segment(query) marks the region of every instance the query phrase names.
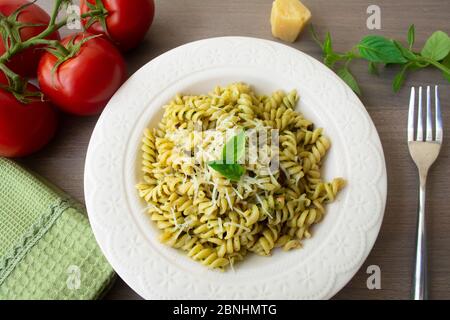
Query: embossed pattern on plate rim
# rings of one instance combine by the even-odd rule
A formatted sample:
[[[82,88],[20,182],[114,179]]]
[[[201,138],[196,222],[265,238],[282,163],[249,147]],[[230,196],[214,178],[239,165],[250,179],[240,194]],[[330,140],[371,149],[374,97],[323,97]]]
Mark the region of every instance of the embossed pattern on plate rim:
[[[366,259],[376,239],[383,217],[386,200],[387,179],[383,152],[378,134],[363,105],[353,92],[330,70],[313,58],[297,50],[272,41],[243,37],[220,37],[192,42],[169,51],[153,60],[139,70],[122,86],[111,100],[97,123],[89,145],[85,166],[85,196],[90,221],[96,238],[106,257],[118,273],[138,294],[148,299],[181,299],[185,298],[202,299],[317,299],[330,298],[348,282]],[[126,155],[124,151],[138,117],[148,105],[148,101],[173,80],[197,71],[216,67],[220,65],[242,65],[273,68],[291,77],[302,70],[302,80],[307,80],[308,86],[322,90],[321,100],[332,101],[335,107],[336,123],[342,123],[342,135],[349,134],[352,138],[358,135],[368,137],[346,149],[349,166],[358,166],[357,177],[350,176],[362,187],[367,186],[368,193],[359,194],[346,217],[347,224],[340,221],[327,238],[330,243],[324,243],[306,265],[293,266],[288,272],[278,272],[252,285],[211,283],[181,271],[177,266],[169,263],[153,250],[147,250],[148,244],[139,233],[134,221],[127,212],[128,205],[123,178]],[[369,216],[350,221],[351,214],[366,213],[369,206]],[[351,127],[356,122],[361,122],[364,132]],[[363,157],[356,157],[359,149],[371,153]],[[371,170],[374,166],[377,170],[375,177]],[[109,160],[114,154],[119,159]],[[115,130],[119,123],[122,130]],[[345,114],[352,115],[346,119]]]

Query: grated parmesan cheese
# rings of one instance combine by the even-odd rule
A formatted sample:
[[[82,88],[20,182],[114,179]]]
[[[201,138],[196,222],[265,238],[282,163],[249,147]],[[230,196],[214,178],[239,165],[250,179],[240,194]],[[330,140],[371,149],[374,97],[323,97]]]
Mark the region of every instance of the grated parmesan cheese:
[[[218,194],[217,183],[213,181],[212,183],[213,183],[212,200],[212,202],[215,206],[217,202],[217,200],[216,199]]]
[[[233,205],[232,204],[231,199],[228,193],[228,191],[225,187],[225,193],[227,201],[229,205],[230,209],[233,209]]]
[[[237,208],[234,208],[234,210],[240,214],[240,215],[245,216],[244,212],[241,210]]]
[[[199,191],[199,182],[197,178],[197,176],[193,175],[192,176],[192,182],[194,187],[194,191],[195,195],[197,195]]]
[[[230,260],[232,259],[229,257],[228,258],[230,265],[230,267],[233,273],[236,273],[234,267],[234,262]]]
[[[283,172],[286,176],[286,179],[289,180],[290,180],[290,176],[286,169],[285,169],[281,163],[280,162],[280,167]]]
[[[224,232],[222,223],[222,219],[220,217],[218,218],[219,232],[222,234]]]
[[[178,224],[175,211],[173,207],[169,210],[171,210],[172,216],[173,221],[176,228],[179,228],[179,224]]]
[[[256,194],[255,195],[258,201],[261,205],[262,210],[272,219],[273,219],[273,216],[265,209],[264,204],[262,200],[259,196],[260,195]]]
[[[273,174],[270,169],[269,167],[267,170],[268,171],[268,175],[270,176],[272,183],[277,184],[275,185],[279,185],[278,181],[276,180]]]
[[[237,191],[237,189],[232,186],[231,186],[234,191],[238,197],[242,200],[244,199],[242,195]]]
[[[163,214],[163,211],[161,210],[153,204],[152,203],[148,203],[148,204],[144,209],[143,207],[142,212],[145,212],[151,209],[153,209],[158,212],[158,213]]]

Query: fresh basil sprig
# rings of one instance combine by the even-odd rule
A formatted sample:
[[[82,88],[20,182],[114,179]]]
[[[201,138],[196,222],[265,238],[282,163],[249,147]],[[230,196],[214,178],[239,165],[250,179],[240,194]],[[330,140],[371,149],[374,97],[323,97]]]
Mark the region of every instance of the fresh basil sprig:
[[[245,172],[245,168],[242,165],[238,164],[225,164],[221,160],[217,161],[213,161],[207,164],[211,167],[211,168],[218,172],[222,175],[228,179],[232,181],[239,181],[241,177]]]
[[[357,47],[362,58],[364,58],[370,62],[376,63],[395,64],[402,64],[407,62],[408,60],[403,56],[402,52],[396,45],[393,41],[381,36],[374,35],[370,35],[362,38],[356,47]]]
[[[239,181],[241,177],[245,172],[245,167],[238,163],[245,153],[245,132],[241,131],[238,135],[236,135],[229,140],[225,145],[222,151],[222,159],[209,162],[208,165],[213,169],[221,174],[230,180],[235,181]]]
[[[421,54],[423,57],[431,59],[435,61],[440,61],[444,59],[448,55],[450,51],[450,39],[446,32],[440,31],[435,31],[432,35],[426,42],[421,52]]]
[[[350,87],[355,92],[361,96],[361,91],[356,79],[351,72],[349,66],[351,61],[355,59],[363,59],[369,62],[368,70],[370,74],[379,75],[379,65],[389,66],[392,65],[397,65],[401,68],[394,78],[392,85],[394,93],[399,91],[403,84],[409,72],[432,66],[440,70],[445,78],[450,82],[450,38],[447,33],[440,31],[434,32],[427,40],[422,50],[419,52],[414,51],[413,48],[415,41],[415,29],[414,24],[410,26],[408,31],[407,40],[408,45],[404,46],[401,42],[378,35],[370,35],[363,37],[359,43],[351,50],[347,52],[337,52],[333,50],[332,40],[329,31],[326,35],[324,41],[320,41],[312,25],[310,26],[311,33],[313,38],[321,48],[323,53],[323,60],[326,65],[337,73]]]
[[[446,67],[449,69],[450,69],[450,53],[441,63]],[[450,74],[445,72],[443,72],[443,76],[450,82]]]

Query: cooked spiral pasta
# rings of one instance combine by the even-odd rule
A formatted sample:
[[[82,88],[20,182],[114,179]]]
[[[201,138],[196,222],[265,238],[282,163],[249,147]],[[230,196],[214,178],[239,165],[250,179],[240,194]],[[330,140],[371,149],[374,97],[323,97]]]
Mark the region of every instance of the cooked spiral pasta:
[[[225,87],[217,87],[208,95],[177,95],[164,107],[165,113],[157,128],[145,130],[142,142],[142,182],[137,185],[138,194],[147,204],[146,209],[150,218],[161,231],[160,241],[186,253],[189,257],[207,267],[223,270],[244,258],[250,252],[267,257],[278,246],[285,251],[301,247],[303,239],[311,237],[311,228],[325,217],[325,204],[333,201],[346,182],[341,178],[336,178],[329,182],[322,179],[321,168],[325,156],[331,144],[321,128],[314,128],[313,123],[303,117],[295,108],[299,98],[295,89],[287,94],[280,90],[269,96],[255,94],[247,84],[235,83]],[[234,135],[244,129],[247,149],[257,148],[259,157],[253,158],[250,154],[238,163],[246,169],[238,181],[231,180],[211,168],[208,163],[221,157],[227,136],[230,132]],[[259,134],[258,140],[252,140],[250,132],[276,131],[277,142]]]

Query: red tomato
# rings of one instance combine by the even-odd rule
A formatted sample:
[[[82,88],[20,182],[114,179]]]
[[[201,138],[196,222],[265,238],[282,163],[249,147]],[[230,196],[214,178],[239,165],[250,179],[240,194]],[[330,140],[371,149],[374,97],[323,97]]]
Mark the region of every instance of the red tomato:
[[[108,41],[102,37],[98,37],[89,40],[82,45],[80,50],[77,54],[60,65],[53,74],[53,69],[58,60],[56,56],[48,52],[43,55],[38,68],[38,78],[41,90],[54,104],[66,112],[78,115],[92,115],[100,113],[112,96],[126,79],[126,66],[123,58],[117,48]],[[80,33],[75,35],[74,43],[76,44],[87,37],[93,35],[86,33]],[[67,45],[74,36],[72,35],[62,40],[62,44],[67,47]]]
[[[40,149],[48,143],[54,135],[57,125],[57,117],[55,112],[51,105],[47,102],[38,100],[27,104],[23,104],[16,99],[10,92],[0,88],[0,156],[9,157],[20,157],[28,155]],[[0,83],[5,84],[7,83],[6,79],[2,73],[0,73]],[[28,84],[28,91],[39,91],[35,86]]]
[[[20,33],[22,41],[24,41],[41,33],[46,27],[50,20],[49,16],[45,11],[35,4],[32,4],[25,9],[18,15],[17,20],[23,23],[44,24],[44,26],[26,27],[21,28]],[[24,77],[35,77],[39,60],[44,50],[38,47],[32,47],[14,56],[7,65],[14,71]],[[4,16],[10,16],[16,9],[29,2],[25,0],[0,0],[0,13]],[[5,45],[1,36],[0,38],[0,56],[5,52]],[[55,32],[46,39],[60,40],[59,32]],[[0,25],[0,31],[2,28]]]
[[[119,47],[122,51],[126,51],[136,47],[142,40],[153,22],[155,7],[153,0],[102,0],[103,5],[108,12],[106,19],[106,23],[108,34],[113,43]],[[105,31],[100,23],[97,20],[92,26],[88,28],[88,31],[95,34],[105,34]],[[82,14],[86,13],[90,11],[88,7],[87,2],[95,4],[97,0],[81,0],[80,4]],[[83,24],[87,23],[89,19],[84,19]]]

